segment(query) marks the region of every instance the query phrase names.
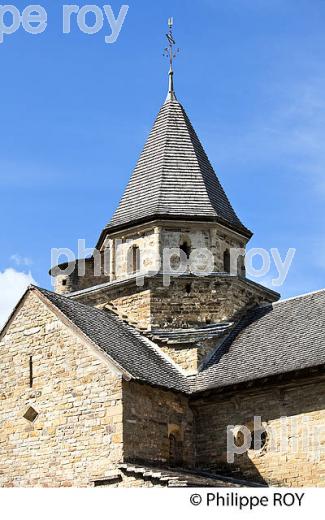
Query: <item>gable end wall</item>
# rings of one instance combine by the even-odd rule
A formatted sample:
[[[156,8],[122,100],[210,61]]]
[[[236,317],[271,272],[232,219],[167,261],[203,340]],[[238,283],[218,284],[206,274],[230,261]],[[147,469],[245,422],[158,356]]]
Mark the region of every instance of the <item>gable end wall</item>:
[[[92,481],[110,474],[113,464],[122,459],[122,378],[110,371],[108,364],[99,358],[86,343],[77,338],[73,332],[53,314],[34,292],[30,292],[16,313],[0,341],[0,486],[91,486]],[[34,423],[27,421],[23,416],[31,405],[39,414]],[[29,387],[29,356],[33,356],[34,387]]]

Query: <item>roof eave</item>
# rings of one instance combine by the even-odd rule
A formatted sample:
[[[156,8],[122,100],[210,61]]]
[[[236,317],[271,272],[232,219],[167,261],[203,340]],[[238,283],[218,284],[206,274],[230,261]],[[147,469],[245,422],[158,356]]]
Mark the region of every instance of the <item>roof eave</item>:
[[[155,221],[156,220],[160,220],[185,221],[194,222],[198,221],[203,222],[219,223],[240,234],[249,240],[253,235],[253,233],[243,225],[236,225],[218,216],[194,215],[189,216],[183,215],[161,214],[159,213],[133,220],[132,221],[114,225],[108,224],[102,231],[96,246],[96,249],[100,249],[107,235],[135,226]]]

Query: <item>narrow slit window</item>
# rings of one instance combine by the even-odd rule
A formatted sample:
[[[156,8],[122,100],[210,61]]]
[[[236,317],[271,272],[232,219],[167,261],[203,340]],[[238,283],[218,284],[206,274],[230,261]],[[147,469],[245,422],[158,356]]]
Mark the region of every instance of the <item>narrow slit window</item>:
[[[129,272],[130,274],[134,274],[140,271],[140,250],[138,246],[132,246],[129,250]]]
[[[224,272],[229,273],[230,273],[230,253],[228,249],[224,252]]]
[[[169,464],[172,466],[178,466],[178,467],[182,466],[183,460],[183,446],[181,440],[175,435],[170,433],[169,438]]]
[[[184,242],[180,245],[180,249],[185,253],[187,257],[189,257],[191,252],[191,248],[188,242],[184,241],[186,242]]]
[[[33,360],[32,356],[30,356],[29,361],[29,383],[31,389],[33,386]]]

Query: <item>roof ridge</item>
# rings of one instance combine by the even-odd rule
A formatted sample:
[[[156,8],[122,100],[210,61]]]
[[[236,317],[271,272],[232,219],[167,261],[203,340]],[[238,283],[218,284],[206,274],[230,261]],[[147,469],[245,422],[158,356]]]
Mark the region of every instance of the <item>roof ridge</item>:
[[[197,376],[202,373],[215,363],[215,358],[218,354],[219,359],[218,361],[219,363],[221,357],[227,352],[227,347],[231,345],[233,341],[250,322],[256,311],[256,309],[252,309],[252,310],[238,320],[238,322],[233,324],[229,331],[206,357],[203,361],[197,374]]]
[[[168,356],[163,354],[158,347],[152,341],[145,337],[136,329],[126,322],[119,316],[110,310],[94,307],[42,288],[36,288],[43,296],[72,322],[81,332],[109,355],[115,363],[133,378],[146,381],[145,377],[137,375],[139,371],[133,357],[135,353],[141,354],[141,344],[145,352],[142,349],[142,358],[144,354],[150,358],[150,351],[154,357],[150,359],[155,363],[158,359],[164,363],[159,367],[167,372],[167,377],[174,380],[163,384],[160,382],[162,378],[162,373],[158,378],[157,367],[157,363],[149,377],[149,383],[173,388],[184,393],[189,393],[190,389],[186,375]],[[120,354],[115,345],[115,351],[104,345],[105,342],[106,322],[101,323],[101,319],[94,320],[94,316],[89,317],[89,313],[95,313],[103,319],[108,319],[111,325],[115,324],[122,332],[126,333],[124,339],[132,342],[132,360],[128,359],[125,366],[125,358],[120,359]],[[84,310],[91,323],[90,332],[82,322],[80,327],[80,316],[76,310],[77,308]],[[100,328],[100,334],[96,336],[94,321],[96,322],[96,326]],[[127,366],[131,364],[131,369]]]
[[[164,166],[165,162],[163,159],[161,169],[160,186],[157,203],[157,209],[158,213],[161,206],[161,201],[162,191],[161,189],[163,184],[164,176]],[[172,103],[176,103],[181,104],[175,99],[166,99],[166,100],[161,108],[162,111],[165,107],[168,107],[168,115],[170,115],[170,108]],[[167,147],[167,139],[164,140],[163,149],[163,158],[165,158]],[[165,132],[167,135],[168,126],[167,124]]]
[[[265,378],[302,371],[316,367],[325,367],[324,333],[325,327],[318,298],[311,298],[318,293],[324,300],[325,288],[282,301],[267,307],[256,306],[238,321],[213,352],[212,357],[204,363],[197,374],[184,374],[156,344],[131,325],[126,323],[112,312],[88,305],[48,290],[31,285],[19,301],[0,333],[1,338],[29,292],[33,291],[58,313],[59,318],[75,329],[75,333],[87,338],[98,350],[106,354],[114,367],[127,377],[136,381],[188,394],[194,394],[213,388],[220,388],[250,381],[261,381]],[[290,301],[295,303],[288,308],[282,309],[277,304]],[[310,295],[310,300],[303,300]]]
[[[183,114],[185,123],[189,134],[190,140],[196,160],[204,182],[204,186],[207,197],[209,200],[211,205],[214,209],[217,215],[219,212],[215,207],[215,202],[209,189],[208,188],[206,174],[200,160],[202,154],[202,160],[207,161],[207,165],[211,172],[215,177],[218,184],[218,188],[223,192],[223,195],[227,201],[234,216],[240,225],[242,225],[241,221],[237,216],[222,185],[217,176],[214,168],[199,138],[194,128],[190,118],[187,114],[183,106],[180,104]]]
[[[49,294],[53,296],[59,297],[59,299],[67,299],[62,295],[58,295],[58,294],[39,287],[34,286],[30,286],[27,291],[32,290],[36,290],[36,293],[40,293],[40,299],[44,304],[44,298],[47,303],[45,303],[59,318],[66,326],[65,320],[68,322],[69,326],[72,330],[77,329],[78,334],[80,334],[83,339],[89,342],[97,348],[108,357],[110,362],[116,369],[129,378],[133,377],[131,373],[126,369],[115,359],[108,352],[103,350],[90,336],[90,335],[77,325],[70,316],[55,303],[49,296]],[[86,306],[78,302],[73,302],[74,304],[77,303],[81,306]],[[64,315],[62,319],[60,315]],[[54,312],[53,307],[56,307]],[[68,300],[70,302],[74,300]]]
[[[196,163],[197,163],[199,170],[202,174],[203,180],[204,180],[204,175],[202,171],[200,163],[196,151],[197,153],[195,146],[192,136],[192,131],[193,131],[195,135],[195,131],[189,118],[186,113],[186,112],[184,108],[180,103],[180,105],[184,119],[189,136]],[[204,181],[204,189],[206,194],[206,195],[212,206],[213,208],[213,204],[209,195],[209,193],[206,185]],[[209,159],[207,157],[208,161],[209,163]],[[212,167],[211,163],[210,166]]]
[[[121,316],[114,312],[110,309],[106,308],[104,309],[97,309],[105,312],[110,313],[113,319],[123,324],[125,328],[127,328],[131,334],[132,334],[138,339],[140,338],[144,342],[148,344],[149,348],[153,349],[156,353],[166,361],[182,375],[182,376],[187,377],[187,375],[184,370],[183,370],[166,354],[149,338],[143,334],[129,323],[122,318]],[[71,300],[74,301],[76,300]]]
[[[289,302],[293,300],[295,300],[303,298],[317,294],[322,293],[324,293],[325,295],[325,288],[321,289],[320,289],[313,291],[308,292],[300,295],[289,297],[278,301],[271,304],[269,305],[277,305]]]

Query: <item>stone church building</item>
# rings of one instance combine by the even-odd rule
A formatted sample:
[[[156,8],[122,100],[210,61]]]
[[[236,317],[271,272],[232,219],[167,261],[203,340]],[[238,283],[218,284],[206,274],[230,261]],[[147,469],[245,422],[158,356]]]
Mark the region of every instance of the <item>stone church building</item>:
[[[168,96],[159,113],[120,203],[111,220],[101,233],[93,256],[87,260],[55,267],[50,272],[55,278],[55,293],[31,285],[17,305],[0,334],[0,486],[104,486],[111,487],[276,485],[281,486],[325,486],[325,290],[279,302],[279,294],[246,278],[244,256],[246,246],[252,235],[237,216],[224,191],[183,107],[176,98],[171,70]],[[203,275],[201,270],[208,250],[213,269]],[[235,249],[242,252],[234,260],[231,251]],[[249,445],[242,450],[249,432]]]

